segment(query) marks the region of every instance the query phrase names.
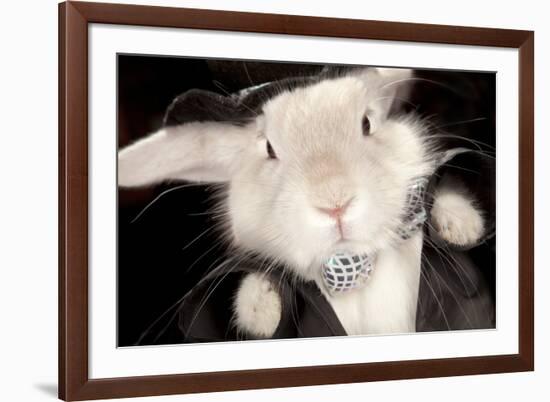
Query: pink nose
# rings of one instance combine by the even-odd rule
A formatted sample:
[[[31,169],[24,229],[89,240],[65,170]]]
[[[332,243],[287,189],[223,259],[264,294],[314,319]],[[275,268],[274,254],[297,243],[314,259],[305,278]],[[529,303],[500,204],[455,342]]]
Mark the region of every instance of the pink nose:
[[[345,212],[351,203],[353,199],[349,199],[349,200],[342,204],[336,204],[336,206],[332,208],[318,207],[317,208],[319,211],[335,219],[339,220],[345,213]]]

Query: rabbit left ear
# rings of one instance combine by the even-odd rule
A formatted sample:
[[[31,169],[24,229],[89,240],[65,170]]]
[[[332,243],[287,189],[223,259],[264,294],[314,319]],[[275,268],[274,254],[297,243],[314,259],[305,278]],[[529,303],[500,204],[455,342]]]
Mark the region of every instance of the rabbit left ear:
[[[189,123],[178,126],[164,128],[137,142],[119,151],[118,158],[118,184],[123,187],[132,187],[145,186],[168,180],[179,180],[203,182],[225,182],[230,180],[236,163],[243,158],[257,136],[257,124],[253,121],[245,126],[237,126],[232,124],[212,122],[198,123]]]
[[[125,187],[145,186],[168,180],[179,180],[203,182],[226,182],[230,180],[234,165],[243,155],[258,133],[258,110],[261,105],[258,100],[255,104],[248,99],[246,103],[238,96],[225,96],[209,91],[194,89],[177,96],[167,109],[164,119],[163,128],[147,137],[119,151],[118,184]]]

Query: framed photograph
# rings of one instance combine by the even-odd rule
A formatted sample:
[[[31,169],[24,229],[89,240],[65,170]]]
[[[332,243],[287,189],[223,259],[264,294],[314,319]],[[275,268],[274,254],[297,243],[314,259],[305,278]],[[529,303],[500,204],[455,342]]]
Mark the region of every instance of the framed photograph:
[[[59,398],[77,400],[328,384],[534,370],[533,267],[533,190],[534,33],[525,31],[112,4],[64,2],[59,7]]]

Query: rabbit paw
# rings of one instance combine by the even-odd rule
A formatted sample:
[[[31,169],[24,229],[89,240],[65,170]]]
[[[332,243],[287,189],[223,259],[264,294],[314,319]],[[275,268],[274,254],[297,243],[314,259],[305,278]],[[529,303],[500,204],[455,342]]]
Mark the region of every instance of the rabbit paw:
[[[433,206],[431,212],[431,222],[435,230],[442,239],[452,244],[460,246],[465,246],[475,244],[483,235],[485,231],[485,225],[483,216],[480,210],[476,208],[474,199],[466,193],[453,188],[445,187],[436,191]]]
[[[246,275],[242,281],[236,294],[233,305],[234,311],[234,322],[238,330],[249,334],[258,338],[268,338],[273,335],[281,319],[282,307],[281,299],[271,280],[259,273],[252,273]]]

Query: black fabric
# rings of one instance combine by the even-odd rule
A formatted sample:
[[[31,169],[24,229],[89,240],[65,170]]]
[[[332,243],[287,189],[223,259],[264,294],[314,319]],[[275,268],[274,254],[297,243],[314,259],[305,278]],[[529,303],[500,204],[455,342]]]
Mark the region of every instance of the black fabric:
[[[480,242],[463,247],[454,247],[444,242],[432,231],[425,229],[426,239],[423,250],[416,331],[462,330],[468,329],[495,328],[494,291],[487,284],[483,269],[475,264],[473,256],[480,247],[494,249],[495,212],[494,159],[486,153],[475,149],[453,148],[443,156],[442,164],[430,180],[428,198],[442,176],[449,174],[459,177],[471,193],[477,196],[484,211],[488,229]],[[248,273],[261,271],[262,263],[252,258],[240,263],[237,268],[229,273],[223,270],[210,272],[178,303],[149,328],[137,343],[144,344],[160,344],[170,342],[207,342],[252,339],[249,334],[238,333],[232,323],[232,310],[231,303],[241,279]],[[178,125],[195,121],[220,121],[243,124],[256,116],[265,102],[283,89],[309,85],[323,78],[341,73],[336,69],[325,69],[319,75],[292,79],[269,83],[231,95],[226,96],[203,90],[191,90],[177,97],[167,110],[164,120],[166,126]],[[282,319],[272,338],[318,337],[323,336],[342,336],[346,333],[331,306],[313,282],[292,282],[278,268],[269,272],[269,278],[277,285],[283,302]]]
[[[468,253],[454,250],[440,250],[429,247],[424,247],[422,259],[422,276],[420,284],[417,314],[417,324],[416,328],[417,332],[432,331],[478,329],[495,328],[495,312],[493,299],[490,290],[486,284],[479,268],[475,264]]]
[[[192,122],[202,122],[206,121],[227,122],[239,125],[244,124],[258,115],[265,102],[284,90],[307,86],[320,80],[320,76],[289,78],[270,83],[266,83],[231,95],[223,95],[210,91],[195,89],[187,91],[176,98],[167,109],[164,121],[164,126],[172,126]]]
[[[230,303],[234,296],[241,279],[248,273],[258,272],[259,261],[244,261],[239,264],[238,269],[229,274],[224,272],[196,287],[185,299],[179,307],[178,320],[178,327],[182,334],[183,342],[200,342],[254,339],[250,334],[238,333],[231,321],[233,312]],[[282,300],[282,318],[272,338],[277,339],[303,337],[314,337],[340,335],[345,335],[345,331],[341,325],[334,312],[315,284],[307,282],[295,286],[285,279],[281,270],[275,268],[267,277],[276,285]]]
[[[232,267],[229,273],[225,270],[213,271],[202,280],[172,308],[143,333],[137,344],[192,343],[256,339],[249,334],[238,332],[231,321],[233,312],[231,302],[242,278],[249,273],[258,272],[261,262],[252,258],[248,260],[241,260],[236,268]],[[323,337],[327,336],[343,336],[347,334],[330,305],[313,282],[294,284],[287,280],[280,269],[273,269],[266,277],[275,283],[282,300],[282,317],[272,339]]]

